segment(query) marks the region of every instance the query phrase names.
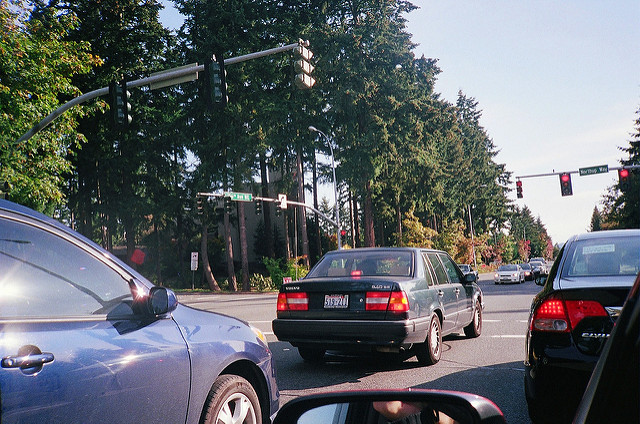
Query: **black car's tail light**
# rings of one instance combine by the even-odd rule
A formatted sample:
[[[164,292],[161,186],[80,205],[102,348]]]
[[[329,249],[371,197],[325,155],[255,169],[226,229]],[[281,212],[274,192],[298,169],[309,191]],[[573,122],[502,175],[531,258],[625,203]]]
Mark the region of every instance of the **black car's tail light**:
[[[279,293],[277,301],[277,311],[304,311],[308,310],[309,299],[307,293],[303,292],[296,292],[294,293]]]
[[[365,300],[365,310],[370,311],[386,311],[389,302],[390,292],[367,292]]]
[[[404,291],[395,291],[393,292],[367,292],[365,300],[365,310],[370,311],[380,311],[401,312],[405,312],[409,310],[408,299]]]
[[[581,320],[588,317],[607,316],[607,312],[601,304],[595,301],[575,300],[564,301],[560,299],[548,299],[536,308],[530,326],[530,330],[560,332],[567,332],[576,327]]]

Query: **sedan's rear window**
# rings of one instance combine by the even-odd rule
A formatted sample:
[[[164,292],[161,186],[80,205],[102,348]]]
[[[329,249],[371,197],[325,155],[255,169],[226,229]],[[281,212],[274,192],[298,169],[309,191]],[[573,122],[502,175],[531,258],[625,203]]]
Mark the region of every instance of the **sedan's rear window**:
[[[404,251],[398,251],[368,252],[346,251],[343,253],[333,254],[325,256],[310,272],[306,278],[343,277],[376,276],[385,276],[408,277],[413,276],[413,256],[412,252]]]
[[[515,265],[503,265],[498,268],[498,271],[517,271],[517,266]]]
[[[618,275],[635,276],[640,272],[640,237],[604,237],[598,239],[582,240],[572,243],[567,254],[567,260],[562,270],[562,277],[603,276],[614,276]]]

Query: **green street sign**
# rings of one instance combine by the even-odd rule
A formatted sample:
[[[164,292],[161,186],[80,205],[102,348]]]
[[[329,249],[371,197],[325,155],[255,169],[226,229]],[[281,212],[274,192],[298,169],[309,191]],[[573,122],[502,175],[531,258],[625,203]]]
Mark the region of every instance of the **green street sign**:
[[[607,173],[609,172],[608,165],[599,165],[601,166],[596,166],[584,168],[580,168],[579,171],[579,175],[582,176],[598,174],[603,173]]]
[[[226,192],[225,191],[224,196],[229,198],[234,201],[240,201],[251,202],[253,198],[251,193],[230,192]]]

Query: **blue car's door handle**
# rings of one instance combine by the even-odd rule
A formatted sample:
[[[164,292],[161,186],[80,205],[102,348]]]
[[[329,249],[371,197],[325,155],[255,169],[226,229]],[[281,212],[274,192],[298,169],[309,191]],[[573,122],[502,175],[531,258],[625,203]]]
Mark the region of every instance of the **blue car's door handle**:
[[[2,368],[22,368],[22,369],[42,366],[43,364],[51,362],[54,360],[54,355],[51,353],[44,352],[46,353],[28,355],[22,356],[9,356],[2,359],[1,364]]]

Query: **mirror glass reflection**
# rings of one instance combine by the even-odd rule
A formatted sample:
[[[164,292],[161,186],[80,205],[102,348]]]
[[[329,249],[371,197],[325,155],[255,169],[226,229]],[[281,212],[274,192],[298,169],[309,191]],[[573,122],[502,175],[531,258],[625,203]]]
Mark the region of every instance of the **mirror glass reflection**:
[[[370,402],[332,403],[310,409],[300,416],[297,424],[386,424],[390,423],[399,424],[463,424],[472,423],[473,419],[466,409],[456,405],[441,402],[437,405],[425,402],[409,402],[397,400],[385,400]]]

